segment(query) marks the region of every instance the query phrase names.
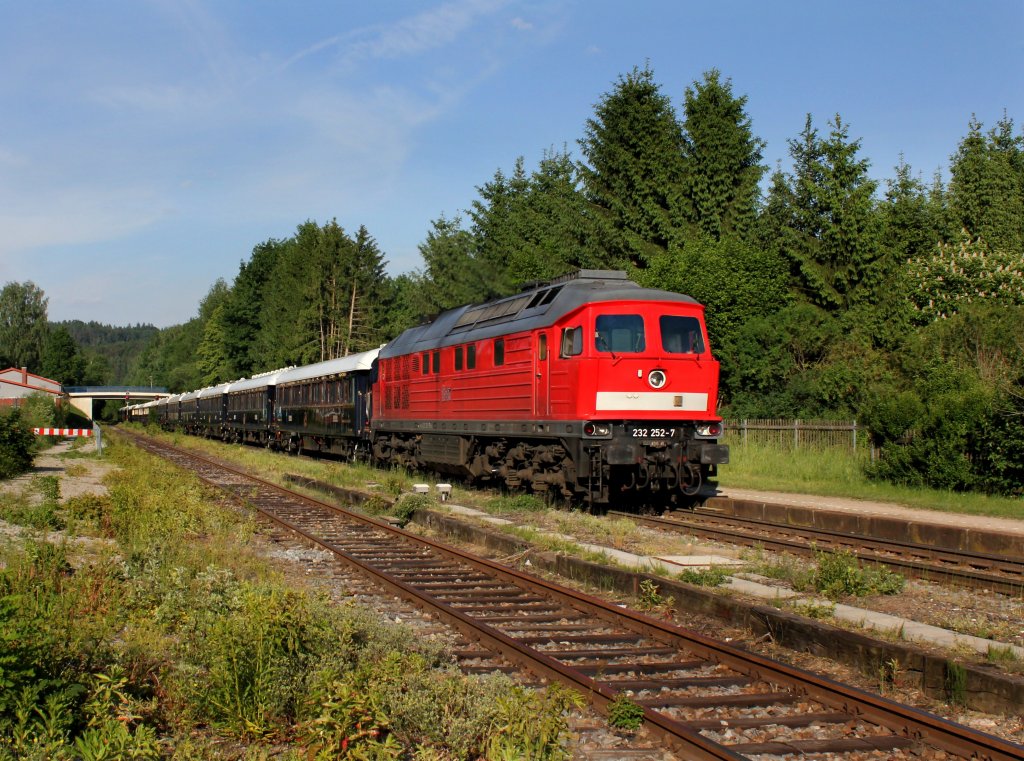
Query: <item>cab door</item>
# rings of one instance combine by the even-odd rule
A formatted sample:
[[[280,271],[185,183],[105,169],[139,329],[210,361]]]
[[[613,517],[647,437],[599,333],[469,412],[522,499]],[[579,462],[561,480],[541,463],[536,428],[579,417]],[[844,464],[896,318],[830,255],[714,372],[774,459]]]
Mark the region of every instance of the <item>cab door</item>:
[[[546,332],[540,330],[535,337],[536,344],[534,354],[534,416],[541,418],[547,418],[550,414],[550,353],[548,343],[548,336]]]

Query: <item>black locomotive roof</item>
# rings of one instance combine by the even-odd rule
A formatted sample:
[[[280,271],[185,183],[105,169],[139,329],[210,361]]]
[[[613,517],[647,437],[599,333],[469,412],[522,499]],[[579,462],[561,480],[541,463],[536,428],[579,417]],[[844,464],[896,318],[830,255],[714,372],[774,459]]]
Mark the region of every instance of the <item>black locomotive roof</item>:
[[[697,304],[690,296],[661,290],[644,288],[629,280],[624,271],[582,270],[576,273],[525,290],[515,295],[476,305],[465,305],[445,312],[428,324],[409,329],[381,349],[379,357],[387,358],[444,346],[459,344],[549,326],[562,316],[586,304],[625,300],[638,301],[667,301]]]

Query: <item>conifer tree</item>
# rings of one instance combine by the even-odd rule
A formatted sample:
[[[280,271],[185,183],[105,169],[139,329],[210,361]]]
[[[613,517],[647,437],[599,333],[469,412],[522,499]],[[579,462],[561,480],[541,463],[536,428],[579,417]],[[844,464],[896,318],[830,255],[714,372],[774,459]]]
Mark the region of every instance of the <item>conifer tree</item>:
[[[58,324],[49,330],[42,352],[39,373],[66,386],[82,384],[86,375],[87,359],[66,327]]]
[[[417,311],[421,317],[427,317],[457,306],[478,301],[489,289],[487,282],[491,276],[476,257],[474,236],[463,228],[461,217],[448,218],[443,215],[434,221],[425,241],[418,246],[426,268],[414,278]]]
[[[833,312],[843,312],[860,303],[867,303],[877,296],[888,273],[873,199],[876,183],[867,177],[868,161],[857,157],[861,141],[849,139],[849,128],[838,114],[831,123],[828,139],[821,139],[809,114],[799,139],[789,141],[794,167],[793,176],[775,175],[767,207],[767,229],[777,233],[776,243],[790,260],[792,284],[803,300]]]
[[[494,296],[507,295],[515,289],[515,278],[509,261],[520,248],[526,235],[525,222],[523,215],[529,182],[525,172],[523,156],[516,159],[512,175],[508,178],[499,168],[491,180],[478,188],[479,198],[474,200],[468,214],[472,224],[471,232],[475,242],[473,256],[479,266],[489,273],[485,281],[487,291],[477,294],[475,300],[482,300]]]
[[[883,239],[885,244],[899,261],[905,261],[909,258],[934,249],[940,239],[940,232],[933,227],[927,192],[922,182],[912,175],[911,169],[901,155],[899,164],[895,167],[895,177],[887,181],[887,193],[882,211],[884,228]]]
[[[527,177],[522,156],[518,158],[511,178],[498,169],[491,181],[480,188],[480,198],[474,202],[470,213],[478,260],[493,274],[491,294],[480,294],[481,298],[512,293],[523,283],[551,278],[579,268],[601,266],[601,262],[586,244],[586,203],[578,187],[575,166],[567,151],[551,152],[546,151],[537,168]]]
[[[342,355],[371,349],[376,347],[386,339],[385,327],[387,320],[386,309],[389,293],[389,280],[385,272],[386,261],[376,242],[364,225],[359,227],[353,242],[353,256],[348,273],[348,288],[349,304],[348,321],[345,331],[347,335]]]
[[[751,233],[756,216],[760,181],[766,168],[760,164],[765,143],[753,134],[750,117],[745,113],[746,97],[733,96],[731,80],[723,80],[717,68],[704,73],[703,80],[686,89],[684,98],[683,151],[685,162],[685,196],[692,223],[700,234],[716,240],[729,235],[744,238]]]
[[[987,135],[982,133],[982,125],[975,117],[970,120],[968,132],[952,158],[950,190],[950,206],[956,222],[972,236],[979,236],[995,249],[1024,251],[1024,136],[1013,134],[1013,121],[1005,115]]]
[[[594,117],[587,121],[584,138],[579,141],[585,160],[580,169],[585,197],[589,204],[594,231],[593,240],[601,259],[623,266],[644,269],[655,259],[683,242],[686,215],[683,205],[683,181],[684,175],[682,131],[669,99],[662,94],[648,66],[620,78],[612,92],[605,94],[597,105]]]
[[[212,351],[223,355],[231,377],[237,378],[272,369],[272,360],[262,355],[258,339],[261,329],[262,309],[272,284],[271,275],[282,251],[287,247],[286,242],[274,239],[269,239],[253,247],[249,260],[241,262],[239,270],[220,312],[213,319],[217,324],[214,335],[209,339],[223,341],[223,347]]]

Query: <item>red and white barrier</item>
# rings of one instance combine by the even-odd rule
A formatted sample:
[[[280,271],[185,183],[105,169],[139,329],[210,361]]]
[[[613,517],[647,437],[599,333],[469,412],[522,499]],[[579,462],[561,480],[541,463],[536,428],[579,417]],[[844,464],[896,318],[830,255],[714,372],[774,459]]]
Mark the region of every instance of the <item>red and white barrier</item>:
[[[93,429],[67,428],[34,428],[33,431],[36,435],[53,436],[79,436],[88,437],[93,435]]]

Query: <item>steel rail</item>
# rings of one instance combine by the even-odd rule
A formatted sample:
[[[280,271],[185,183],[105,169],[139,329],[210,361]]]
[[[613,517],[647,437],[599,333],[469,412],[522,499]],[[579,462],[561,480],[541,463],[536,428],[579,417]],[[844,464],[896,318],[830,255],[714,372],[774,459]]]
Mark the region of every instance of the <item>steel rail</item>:
[[[318,508],[350,521],[383,531],[412,544],[427,547],[433,552],[529,589],[537,590],[551,599],[669,645],[680,648],[763,682],[788,685],[794,692],[858,719],[886,728],[911,741],[920,741],[965,758],[998,761],[1024,760],[1024,747],[795,667],[786,665],[626,608],[621,608],[594,596],[572,590],[469,553],[411,533],[380,520],[293,491],[228,464],[190,452],[174,449],[176,453],[267,488],[279,495]],[[365,572],[399,596],[438,612],[469,638],[483,642],[511,660],[540,675],[567,683],[580,690],[602,712],[618,692],[544,653],[523,645],[512,637],[471,617],[386,571],[368,565],[350,553],[267,509],[252,505],[263,514]],[[686,750],[688,759],[742,759],[747,757],[707,738],[687,724],[643,706],[645,723],[673,747]],[[251,505],[253,501],[204,476],[201,479]],[[750,748],[748,752],[772,752]]]
[[[630,519],[644,525],[752,547],[758,546],[809,557],[829,548],[815,545],[815,540],[821,540],[851,551],[859,560],[872,565],[884,565],[909,577],[946,582],[971,588],[984,588],[1010,596],[1024,595],[1024,564],[1014,558],[930,547],[915,543],[867,537],[821,529],[793,526],[763,520],[696,512],[689,517],[664,517],[609,511],[608,515]],[[958,564],[953,566],[906,559],[899,555],[930,556],[938,560]],[[806,542],[761,535],[753,531],[763,531],[802,537]],[[1010,575],[1002,575],[975,570],[978,565],[997,567]],[[865,551],[869,548],[897,554],[892,556]],[[751,532],[743,531],[744,527],[750,528]]]

